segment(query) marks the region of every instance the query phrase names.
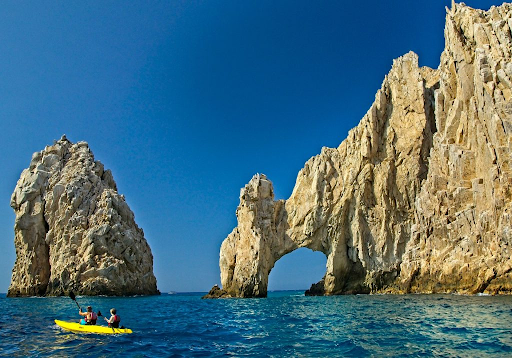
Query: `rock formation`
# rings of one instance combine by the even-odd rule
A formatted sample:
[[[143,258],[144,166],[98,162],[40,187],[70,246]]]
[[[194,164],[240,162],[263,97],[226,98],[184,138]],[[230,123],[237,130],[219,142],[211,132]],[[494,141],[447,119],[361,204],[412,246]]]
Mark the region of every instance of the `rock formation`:
[[[59,141],[32,156],[30,167],[22,172],[11,199],[11,206],[15,211],[15,237],[16,259],[7,296],[62,295],[70,291],[85,295],[116,295],[157,294],[156,279],[153,273],[153,257],[142,230],[136,225],[133,214],[123,196],[119,195],[110,170],[104,170],[103,164],[95,159],[86,142],[71,143],[64,135]]]
[[[220,254],[221,284],[226,295],[237,297],[261,297],[267,294],[268,276],[276,261],[284,255],[302,246],[322,252],[327,256],[326,275],[309,290],[309,294],[332,294],[383,292],[406,293],[411,292],[512,293],[511,225],[512,205],[512,62],[512,3],[484,11],[453,3],[451,9],[447,9],[445,35],[446,46],[438,69],[418,68],[418,56],[411,52],[396,60],[375,97],[375,101],[360,123],[337,148],[323,148],[321,154],[310,159],[299,173],[292,195],[285,201],[274,201],[272,183],[263,175],[256,175],[241,192],[237,213],[238,225],[222,244]]]

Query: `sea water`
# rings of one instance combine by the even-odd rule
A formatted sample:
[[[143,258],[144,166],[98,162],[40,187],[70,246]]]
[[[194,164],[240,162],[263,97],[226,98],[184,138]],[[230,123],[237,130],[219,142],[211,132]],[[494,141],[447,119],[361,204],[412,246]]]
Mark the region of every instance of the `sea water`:
[[[21,357],[109,357],[214,357],[223,356],[246,357],[451,357],[499,357],[512,356],[512,296],[406,295],[366,295],[323,297],[305,297],[302,292],[270,292],[267,299],[231,299],[201,300],[200,293],[121,298],[95,297],[77,297],[77,302],[84,308],[89,304],[106,315],[113,306],[121,316],[123,325],[132,329],[135,333],[128,335],[109,335],[77,334],[65,331],[54,324],[54,319],[78,321],[78,306],[68,297],[46,298],[8,298],[0,295],[0,356]],[[103,323],[101,316],[97,323]]]

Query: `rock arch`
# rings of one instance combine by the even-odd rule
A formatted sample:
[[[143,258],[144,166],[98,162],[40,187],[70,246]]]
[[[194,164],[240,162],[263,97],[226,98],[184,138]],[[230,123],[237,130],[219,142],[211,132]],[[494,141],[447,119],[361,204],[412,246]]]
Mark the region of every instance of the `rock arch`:
[[[348,138],[337,148],[323,148],[320,154],[310,159],[298,174],[296,184],[289,199],[274,201],[273,185],[264,174],[256,174],[241,191],[240,204],[237,209],[238,225],[222,244],[220,252],[221,283],[228,295],[238,297],[265,297],[267,293],[268,275],[277,260],[288,253],[301,247],[323,252],[327,258],[327,269],[323,280],[312,287],[315,292],[327,295],[347,293],[367,293],[381,288],[396,278],[414,218],[414,200],[425,177],[435,124],[432,105],[438,76],[434,70],[418,68],[418,56],[412,52],[394,61],[393,66],[376,95],[375,101],[359,125],[349,132]]]
[[[445,46],[438,69],[419,68],[417,55],[410,53],[394,61],[392,67],[368,112],[338,148],[323,148],[321,154],[310,159],[299,173],[292,195],[285,201],[274,201],[270,182],[262,175],[255,176],[241,192],[241,201],[237,211],[238,226],[222,244],[220,261],[222,284],[229,295],[241,297],[266,296],[268,271],[279,257],[299,247],[307,247],[324,252],[328,256],[326,278],[315,287],[327,294],[358,292],[409,292],[512,293],[512,166],[512,53],[511,49],[512,5],[507,3],[484,12],[453,2],[446,15]]]
[[[277,261],[269,273],[268,290],[271,291],[291,290],[295,291],[299,290],[306,291],[311,285],[316,283],[324,277],[326,269],[327,257],[323,252],[315,251],[305,247],[301,247],[283,256]]]

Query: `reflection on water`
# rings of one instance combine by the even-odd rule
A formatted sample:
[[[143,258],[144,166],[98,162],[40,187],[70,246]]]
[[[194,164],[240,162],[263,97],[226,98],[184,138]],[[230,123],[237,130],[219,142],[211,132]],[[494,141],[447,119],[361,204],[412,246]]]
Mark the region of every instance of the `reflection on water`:
[[[506,356],[512,354],[512,297],[496,297],[437,295],[407,295],[403,296],[369,295],[327,297],[306,297],[294,292],[272,292],[267,299],[244,299],[200,300],[200,294],[182,294],[126,298],[77,298],[82,306],[90,305],[104,312],[115,306],[123,319],[122,324],[135,330],[131,335],[112,335],[76,334],[63,331],[53,323],[53,319],[78,320],[78,310],[74,302],[67,297],[38,299],[34,298],[0,298],[0,356],[29,356],[48,357],[87,356],[109,356],[113,353],[139,357],[198,356],[320,356],[476,356]]]

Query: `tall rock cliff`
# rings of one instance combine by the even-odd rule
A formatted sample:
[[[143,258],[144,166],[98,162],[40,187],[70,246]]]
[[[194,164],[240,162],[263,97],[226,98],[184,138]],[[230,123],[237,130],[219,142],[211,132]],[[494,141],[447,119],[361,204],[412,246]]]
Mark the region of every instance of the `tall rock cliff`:
[[[360,123],[336,149],[323,148],[321,154],[310,159],[299,173],[292,195],[285,201],[274,201],[272,183],[263,175],[256,175],[242,191],[237,211],[238,225],[222,244],[220,255],[221,282],[225,294],[238,297],[266,296],[269,273],[279,258],[301,246],[323,252],[327,258],[326,273],[322,281],[312,286],[311,294],[335,294],[363,292],[415,292],[512,293],[511,227],[512,185],[511,151],[512,147],[512,4],[506,4],[483,11],[454,3],[446,16],[445,47],[438,70],[419,68],[417,55],[411,52],[396,60],[375,97],[375,101]]]
[[[103,164],[95,159],[86,142],[71,143],[64,135],[59,141],[32,156],[30,167],[22,172],[11,199],[11,205],[15,212],[15,237],[16,259],[7,296],[61,295],[71,291],[86,295],[116,295],[157,294],[156,279],[153,273],[153,257],[142,230],[136,225],[133,214],[123,196],[119,195],[110,170],[105,170]]]
[[[428,175],[415,202],[415,222],[407,248],[407,253],[403,258],[401,278],[407,289],[414,292],[422,291],[433,292],[444,291],[479,292],[512,292],[512,250],[511,216],[512,212],[512,171],[510,165],[512,157],[512,36],[512,3],[492,8],[487,12],[472,9],[461,4],[447,13],[445,32],[446,48],[442,55],[439,68],[440,88],[436,93],[435,106],[436,131],[430,155]]]

